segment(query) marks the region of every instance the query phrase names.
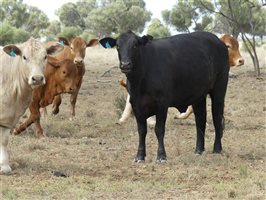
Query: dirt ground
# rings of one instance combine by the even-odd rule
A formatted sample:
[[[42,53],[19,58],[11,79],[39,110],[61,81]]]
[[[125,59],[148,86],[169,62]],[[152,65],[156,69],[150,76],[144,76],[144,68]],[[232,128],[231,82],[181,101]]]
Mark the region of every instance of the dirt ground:
[[[266,155],[265,147],[266,141],[266,103],[265,95],[266,83],[265,48],[261,50],[262,74],[261,78],[256,78],[249,58],[245,53],[246,65],[230,70],[237,76],[229,80],[225,106],[225,130],[222,142],[224,151],[221,155],[213,155],[212,150],[214,139],[214,130],[210,110],[210,102],[208,98],[208,114],[206,136],[206,152],[198,157],[194,153],[196,134],[195,124],[193,114],[186,120],[180,120],[174,119],[176,109],[169,109],[166,127],[165,143],[168,159],[166,164],[156,164],[157,140],[153,129],[149,129],[147,140],[147,155],[145,163],[134,163],[133,159],[137,150],[138,138],[136,123],[133,117],[126,124],[116,125],[119,110],[115,105],[118,97],[126,97],[125,89],[118,85],[118,81],[123,75],[117,67],[118,63],[116,50],[106,50],[100,47],[95,47],[87,50],[86,61],[86,72],[76,107],[76,118],[69,120],[70,114],[69,94],[64,96],[60,112],[57,116],[52,116],[49,108],[47,117],[42,118],[42,125],[47,135],[45,139],[37,140],[31,127],[21,135],[10,137],[9,147],[11,167],[14,173],[10,176],[0,176],[0,199],[43,199],[47,200],[54,199],[168,199],[188,200],[211,199],[266,199]],[[54,176],[58,174],[62,176]]]

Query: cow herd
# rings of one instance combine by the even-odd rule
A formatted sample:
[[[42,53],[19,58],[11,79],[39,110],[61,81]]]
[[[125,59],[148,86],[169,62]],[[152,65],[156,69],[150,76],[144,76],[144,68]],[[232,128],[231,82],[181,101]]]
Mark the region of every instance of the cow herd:
[[[150,34],[140,37],[128,30],[115,39],[110,37],[102,38],[99,42],[104,48],[117,48],[121,72],[125,74],[127,78],[126,88],[129,93],[125,110],[120,122],[124,122],[132,109],[136,119],[139,136],[139,144],[135,159],[136,163],[145,161],[146,150],[147,118],[156,115],[155,132],[158,142],[157,162],[163,162],[167,160],[166,151],[164,146],[165,124],[169,107],[175,107],[183,114],[193,110],[195,117],[197,136],[195,153],[200,154],[205,150],[204,139],[206,124],[206,98],[208,94],[212,101],[212,112],[215,131],[215,139],[212,153],[220,153],[222,149],[222,138],[224,122],[223,114],[224,110],[224,103],[229,73],[229,66],[240,65],[244,64],[244,60],[239,54],[237,41],[229,35],[225,35],[220,38],[208,32],[198,32],[187,34],[181,34],[174,36],[155,40]],[[7,148],[10,133],[18,134],[25,130],[28,126],[34,123],[36,128],[36,134],[38,138],[44,136],[40,122],[41,110],[53,103],[52,113],[57,115],[61,101],[60,93],[70,93],[71,117],[75,117],[75,108],[77,97],[85,71],[84,61],[86,48],[98,45],[98,39],[92,39],[88,43],[78,36],[70,41],[60,36],[59,41],[44,44],[35,39],[31,38],[24,43],[17,45],[6,45],[0,51],[0,159],[1,173],[6,174],[11,173]],[[25,112],[28,107],[31,115],[21,124],[17,125],[20,118]]]

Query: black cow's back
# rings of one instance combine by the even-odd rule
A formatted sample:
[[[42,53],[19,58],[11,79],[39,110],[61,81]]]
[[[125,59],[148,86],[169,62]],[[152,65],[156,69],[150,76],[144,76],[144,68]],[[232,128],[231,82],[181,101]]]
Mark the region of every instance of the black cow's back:
[[[213,34],[204,32],[196,32],[189,34],[182,34],[162,39],[155,40],[143,47],[140,56],[139,68],[143,68],[141,80],[142,90],[139,92],[149,94],[154,99],[162,101],[169,107],[175,106],[175,107],[193,104],[196,101],[207,94],[213,87],[218,77],[224,76],[224,79],[227,79],[229,69],[228,64],[228,55],[226,46]]]

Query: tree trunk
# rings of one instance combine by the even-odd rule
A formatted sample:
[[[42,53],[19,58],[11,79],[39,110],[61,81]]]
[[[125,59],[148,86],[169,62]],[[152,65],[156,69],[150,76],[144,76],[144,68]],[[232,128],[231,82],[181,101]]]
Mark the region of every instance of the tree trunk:
[[[254,36],[253,37],[251,42],[250,39],[243,33],[241,33],[242,39],[249,54],[252,60],[254,68],[256,75],[257,76],[259,77],[261,75],[260,70],[259,60],[257,54],[256,50],[256,46]]]

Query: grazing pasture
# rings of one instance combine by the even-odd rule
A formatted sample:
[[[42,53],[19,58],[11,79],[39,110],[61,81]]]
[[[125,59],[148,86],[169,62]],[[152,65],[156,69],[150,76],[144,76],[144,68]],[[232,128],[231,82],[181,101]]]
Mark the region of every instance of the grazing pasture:
[[[33,129],[29,129],[20,135],[10,137],[9,147],[11,168],[14,170],[11,176],[0,176],[0,199],[178,199],[182,200],[215,199],[266,199],[266,177],[266,98],[266,62],[265,57],[266,47],[259,50],[262,67],[262,78],[256,78],[248,55],[242,52],[246,65],[230,69],[237,76],[229,80],[225,104],[225,129],[223,137],[223,155],[216,155],[212,154],[214,131],[210,109],[210,97],[207,106],[208,113],[205,144],[206,148],[205,152],[200,156],[194,154],[196,131],[193,114],[187,120],[174,119],[176,109],[170,109],[166,123],[165,146],[167,152],[168,160],[167,164],[156,164],[156,158],[157,140],[153,129],[149,129],[147,137],[147,155],[145,163],[134,163],[133,159],[137,150],[138,138],[136,123],[134,117],[122,125],[116,124],[121,113],[115,105],[121,95],[126,99],[126,90],[117,83],[123,75],[118,68],[118,61],[116,49],[105,50],[101,47],[88,48],[86,54],[86,71],[76,105],[76,117],[70,122],[69,100],[70,95],[64,95],[60,112],[57,116],[51,116],[51,107],[48,107],[48,116],[42,119],[42,125],[48,137],[40,140],[35,138]]]

